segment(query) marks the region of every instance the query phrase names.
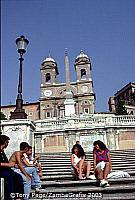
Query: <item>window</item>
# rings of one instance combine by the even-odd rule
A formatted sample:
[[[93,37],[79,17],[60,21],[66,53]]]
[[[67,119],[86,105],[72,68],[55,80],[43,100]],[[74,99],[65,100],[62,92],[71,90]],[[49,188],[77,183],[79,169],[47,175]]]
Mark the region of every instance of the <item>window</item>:
[[[81,79],[86,79],[86,69],[81,69]]]
[[[89,108],[84,108],[84,113],[88,113],[87,114],[89,113]]]
[[[51,77],[50,73],[47,73],[46,76],[46,82],[50,82],[51,81]]]
[[[51,113],[50,112],[46,112],[46,118],[50,118],[51,117]]]
[[[132,110],[130,113],[130,115],[133,115],[134,114]]]

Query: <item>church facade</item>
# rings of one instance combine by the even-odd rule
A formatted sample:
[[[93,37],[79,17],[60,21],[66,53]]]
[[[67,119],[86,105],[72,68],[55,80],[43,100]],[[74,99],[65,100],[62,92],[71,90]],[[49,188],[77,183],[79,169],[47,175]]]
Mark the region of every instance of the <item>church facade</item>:
[[[40,97],[40,119],[44,119],[54,117],[63,118],[65,115],[65,104],[64,104],[66,97],[67,85],[69,83],[70,83],[70,89],[73,96],[74,103],[75,109],[75,115],[79,115],[83,113],[92,114],[95,112],[95,94],[93,88],[93,83],[91,75],[91,70],[92,70],[90,58],[85,54],[81,51],[80,53],[75,60],[75,64],[74,64],[76,75],[76,82],[70,82],[70,78],[68,69],[66,69],[66,82],[68,83],[58,83],[57,81],[57,77],[59,73],[58,71],[58,67],[56,62],[53,58],[49,57],[44,60],[41,66],[41,76]]]
[[[86,152],[93,149],[93,142],[96,140],[102,140],[107,145],[109,149],[131,149],[135,148],[135,115],[122,115],[116,116],[113,112],[105,113],[95,113],[95,104],[96,96],[94,92],[93,81],[91,75],[92,68],[90,59],[82,50],[76,58],[74,64],[76,76],[76,81],[71,83],[70,79],[69,64],[67,51],[65,54],[65,61],[66,83],[58,83],[57,77],[59,73],[59,69],[55,60],[49,56],[41,63],[41,76],[40,95],[39,102],[23,104],[28,116],[28,120],[4,120],[1,124],[1,133],[8,135],[12,138],[19,138],[16,142],[18,141],[18,145],[23,140],[28,141],[34,148],[36,153],[41,152],[67,152],[71,151],[73,145],[78,139]],[[9,119],[11,110],[13,112],[14,106],[10,106],[3,106],[1,110],[7,117]]]

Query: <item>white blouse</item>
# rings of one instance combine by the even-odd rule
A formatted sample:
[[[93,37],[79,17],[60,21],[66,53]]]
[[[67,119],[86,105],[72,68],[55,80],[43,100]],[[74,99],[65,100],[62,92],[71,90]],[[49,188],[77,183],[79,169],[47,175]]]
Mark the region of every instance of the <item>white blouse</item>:
[[[78,158],[80,157],[77,157],[77,155],[73,154],[74,157],[73,164],[75,166],[80,162],[81,158],[82,157]]]

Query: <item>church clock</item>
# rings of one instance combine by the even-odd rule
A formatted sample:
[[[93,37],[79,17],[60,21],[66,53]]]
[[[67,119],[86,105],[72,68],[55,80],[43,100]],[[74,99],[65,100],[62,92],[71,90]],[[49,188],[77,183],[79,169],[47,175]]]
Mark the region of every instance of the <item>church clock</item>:
[[[50,90],[45,90],[44,93],[45,96],[48,97],[52,95],[52,91]]]
[[[88,86],[84,85],[81,87],[81,91],[84,93],[88,93]]]

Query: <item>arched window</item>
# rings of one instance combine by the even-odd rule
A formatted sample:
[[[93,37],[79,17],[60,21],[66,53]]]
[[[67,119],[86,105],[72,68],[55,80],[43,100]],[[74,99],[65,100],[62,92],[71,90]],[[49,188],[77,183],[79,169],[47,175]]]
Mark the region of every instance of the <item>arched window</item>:
[[[86,69],[81,69],[81,79],[86,79]]]
[[[46,73],[46,82],[50,82],[51,81],[51,77],[50,73]]]

